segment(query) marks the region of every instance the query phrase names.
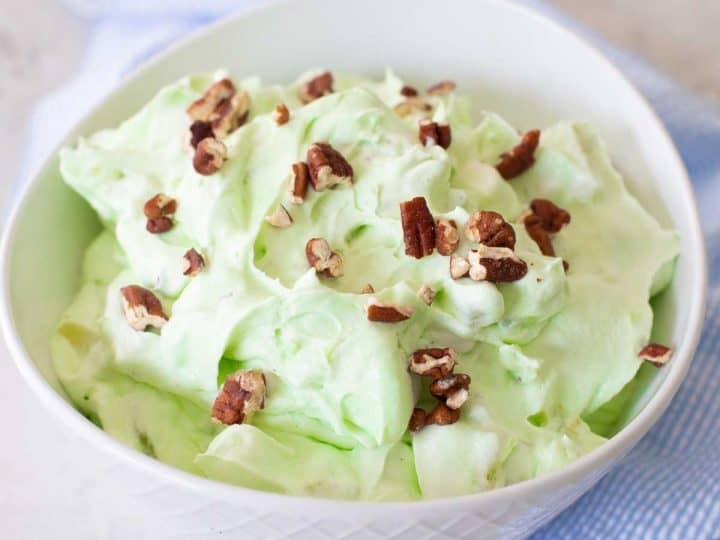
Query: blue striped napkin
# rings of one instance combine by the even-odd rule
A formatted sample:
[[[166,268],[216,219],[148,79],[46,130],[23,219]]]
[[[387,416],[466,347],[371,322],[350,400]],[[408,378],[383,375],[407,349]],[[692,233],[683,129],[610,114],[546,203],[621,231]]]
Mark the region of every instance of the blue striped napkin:
[[[640,538],[720,539],[720,377],[716,374],[720,348],[720,213],[716,207],[720,205],[720,111],[699,99],[637,58],[607,43],[562,13],[538,0],[523,0],[525,4],[557,20],[594,43],[622,70],[649,99],[668,127],[686,163],[694,183],[708,241],[710,265],[709,303],[705,329],[697,355],[686,380],[665,415],[636,448],[593,489],[563,514],[533,536],[533,540],[558,539],[603,539]],[[227,13],[258,4],[263,0],[209,0],[203,3],[192,0],[157,0],[153,2],[138,0],[64,0],[66,6],[93,21],[85,62],[80,72],[60,90],[48,96],[38,107],[31,122],[28,153],[23,178],[27,176],[62,135],[63,122],[47,123],[46,118],[57,118],[61,110],[69,121],[79,116],[114,86],[119,78],[149,56],[192,29]]]

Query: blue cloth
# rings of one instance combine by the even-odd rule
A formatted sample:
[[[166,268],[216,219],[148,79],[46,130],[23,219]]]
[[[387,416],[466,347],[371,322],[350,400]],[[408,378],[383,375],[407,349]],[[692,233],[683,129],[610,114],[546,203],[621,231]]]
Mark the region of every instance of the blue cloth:
[[[700,347],[687,378],[665,415],[636,448],[593,489],[559,517],[533,536],[534,540],[555,539],[662,538],[705,539],[720,538],[720,380],[717,363],[720,352],[720,213],[716,208],[720,203],[720,112],[696,97],[637,58],[610,45],[560,12],[537,0],[524,0],[527,4],[586,37],[605,53],[649,99],[669,129],[684,159],[694,183],[707,236],[710,259],[709,304],[705,328]],[[158,0],[151,2],[136,0],[63,0],[67,6],[92,21],[87,55],[79,73],[61,89],[47,97],[38,107],[30,125],[29,150],[23,175],[27,176],[62,135],[61,130],[111,90],[118,80],[150,55],[195,28],[229,12],[259,4],[263,0],[207,0]],[[60,113],[68,122],[59,121]]]

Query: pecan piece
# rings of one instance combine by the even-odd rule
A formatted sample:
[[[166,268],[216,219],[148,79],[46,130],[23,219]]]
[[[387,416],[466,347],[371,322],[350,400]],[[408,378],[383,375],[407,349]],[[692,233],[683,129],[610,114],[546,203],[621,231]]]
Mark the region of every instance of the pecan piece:
[[[458,421],[460,417],[460,410],[451,408],[443,402],[439,402],[431,412],[427,415],[425,424],[428,425],[434,424],[439,425],[449,425]]]
[[[174,199],[162,193],[158,193],[145,203],[143,209],[144,213],[147,218],[146,225],[146,230],[153,234],[159,234],[170,230],[174,224],[172,218],[177,208],[177,201]]]
[[[138,285],[129,285],[120,289],[122,297],[125,316],[131,328],[141,331],[145,330],[149,325],[160,329],[167,322],[168,318],[164,312],[160,301],[154,293],[147,289]]]
[[[211,115],[210,119],[214,135],[218,139],[226,136],[244,124],[248,118],[250,105],[250,95],[244,91],[239,91],[231,97],[221,101]]]
[[[194,150],[199,143],[199,142],[208,137],[213,137],[213,131],[211,122],[207,121],[197,120],[190,125],[190,144]]]
[[[460,388],[452,392],[446,397],[445,402],[446,406],[452,409],[456,410],[460,408],[467,400],[469,396],[468,390],[464,388]]]
[[[157,218],[165,216],[172,216],[177,211],[177,200],[162,193],[158,193],[147,201],[145,203],[143,209],[144,213],[147,218]]]
[[[418,136],[421,143],[426,146],[436,144],[445,149],[449,148],[451,141],[451,129],[449,124],[439,124],[439,123],[427,120],[422,120],[419,124]]]
[[[408,425],[408,430],[413,433],[418,432],[421,428],[425,426],[426,420],[426,413],[423,409],[419,408],[414,408],[411,415]]]
[[[298,162],[293,164],[290,179],[290,192],[292,202],[296,204],[302,204],[305,199],[310,179],[310,175],[308,167],[305,162]]]
[[[647,345],[639,352],[638,357],[652,364],[657,367],[660,367],[669,362],[672,354],[672,349],[663,345],[655,343],[652,343]]]
[[[350,186],[353,178],[353,168],[343,156],[327,142],[316,142],[310,146],[307,152],[306,160],[310,175],[310,180],[315,191],[321,191],[339,184]]]
[[[530,212],[525,216],[523,220],[527,233],[535,242],[543,255],[555,257],[555,251],[552,243],[551,234],[559,232],[563,226],[570,222],[570,214],[547,199],[534,199],[530,205]],[[566,272],[568,263],[564,262]]]
[[[506,247],[514,250],[516,239],[515,233],[513,227],[504,220],[503,216],[496,212],[492,211],[477,211],[470,215],[465,225],[464,230],[466,237],[473,242],[479,243],[492,247]]]
[[[184,261],[183,275],[191,277],[195,276],[204,269],[205,265],[204,259],[196,249],[192,248],[186,252],[183,257]]]
[[[470,268],[469,274],[470,278],[476,281],[488,281],[494,283],[517,281],[527,274],[527,264],[515,256],[512,250],[502,247],[489,247],[481,245],[479,249],[470,250],[468,257]]]
[[[163,217],[152,218],[148,218],[146,222],[146,230],[152,234],[159,234],[169,231],[173,226],[173,220],[169,217],[161,216]]]
[[[361,289],[360,294],[373,294],[375,291],[374,287],[369,283],[368,283]]]
[[[194,154],[193,163],[194,169],[200,174],[206,176],[214,174],[221,168],[225,161],[227,156],[227,150],[224,144],[220,141],[214,138],[209,137],[204,139],[198,144]]]
[[[432,105],[417,97],[412,96],[396,105],[393,110],[399,117],[404,118],[416,112],[422,112],[426,113],[432,110]]]
[[[530,213],[524,219],[524,224],[528,235],[537,245],[543,255],[553,257],[556,255],[549,233],[543,227],[540,217],[533,213]]]
[[[266,216],[265,220],[272,226],[278,228],[286,228],[293,224],[293,219],[284,206],[278,205],[270,216]]]
[[[468,391],[471,380],[469,376],[461,373],[455,374],[450,374],[433,381],[430,386],[430,391],[432,395],[438,398],[442,398],[447,406],[452,409],[459,409],[465,402],[469,395]]]
[[[460,240],[456,222],[453,220],[449,220],[441,218],[436,221],[435,229],[436,247],[441,255],[447,256],[453,254],[457,249]]]
[[[341,256],[332,250],[326,240],[322,238],[312,238],[306,244],[306,255],[308,262],[318,273],[328,277],[341,277],[343,274],[343,262]]]
[[[328,71],[327,71],[311,79],[302,85],[299,92],[300,99],[306,104],[333,92],[333,75]]]
[[[435,223],[433,217],[428,208],[424,197],[416,197],[410,200],[400,203],[401,220],[406,254],[419,259],[433,253],[436,239],[435,234]]]
[[[428,95],[444,95],[452,92],[456,89],[456,85],[453,81],[447,80],[443,80],[431,86],[427,90]]]
[[[273,118],[276,124],[276,125],[280,126],[285,124],[289,121],[290,115],[289,111],[286,105],[282,103],[276,104],[273,114]]]
[[[535,215],[538,216],[540,223],[545,230],[550,233],[556,233],[560,231],[564,225],[568,224],[571,218],[569,213],[556,205],[548,199],[533,199],[530,204],[530,208]]]
[[[159,234],[170,230],[173,226],[173,222],[172,217],[177,209],[177,201],[171,197],[169,197],[163,193],[159,193],[147,201],[143,207],[143,212],[148,219],[145,225],[145,229],[152,234]]]
[[[505,180],[509,180],[521,174],[533,165],[534,161],[534,153],[538,145],[540,137],[540,131],[536,129],[525,133],[519,144],[514,147],[510,152],[502,154],[499,162],[495,167]]]
[[[242,423],[251,417],[255,412],[264,408],[267,384],[264,374],[258,370],[240,370],[228,376],[214,402],[212,409],[212,420],[217,423],[229,425]]]
[[[459,279],[469,274],[470,268],[470,264],[467,258],[459,255],[453,254],[450,259],[450,274],[452,279]]]
[[[423,301],[426,305],[431,305],[434,300],[436,293],[429,285],[423,284],[418,291],[418,295]]]
[[[450,374],[454,368],[457,358],[457,354],[453,348],[432,348],[416,350],[408,359],[408,367],[409,371],[418,375],[430,377],[434,379],[444,377]]]
[[[368,302],[366,307],[367,319],[373,322],[394,323],[405,321],[410,318],[413,312],[412,308],[388,304],[383,304],[375,298],[371,297]]]
[[[207,121],[211,121],[211,115],[222,101],[232,98],[236,91],[234,85],[230,79],[225,78],[212,84],[205,92],[202,97],[193,102],[187,109],[187,114],[194,120]]]
[[[419,94],[418,93],[417,89],[413,87],[408,85],[404,85],[400,90],[400,94],[405,97],[415,97]]]

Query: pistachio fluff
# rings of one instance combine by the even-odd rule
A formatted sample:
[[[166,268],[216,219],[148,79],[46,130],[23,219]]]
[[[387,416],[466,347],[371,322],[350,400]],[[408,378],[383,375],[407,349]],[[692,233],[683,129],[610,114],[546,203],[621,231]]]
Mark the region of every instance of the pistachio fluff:
[[[80,291],[61,319],[51,345],[54,366],[66,393],[79,410],[110,435],[173,466],[220,481],[287,494],[363,500],[405,500],[461,495],[500,487],[558,469],[603,443],[602,430],[587,419],[601,417],[608,426],[621,414],[612,400],[633,380],[643,362],[637,353],[648,343],[654,318],[649,300],[669,284],[678,247],[677,233],[662,228],[627,190],[596,133],[586,124],[560,123],[542,130],[530,165],[507,181],[495,167],[522,140],[518,131],[493,112],[471,115],[469,101],[451,88],[410,97],[403,81],[390,71],[380,82],[334,72],[330,86],[307,88],[310,72],[289,86],[264,85],[257,77],[234,81],[249,100],[249,114],[221,133],[219,151],[200,174],[190,140],[188,107],[225,74],[187,77],[159,91],[144,108],[116,128],[100,131],[60,153],[63,179],[94,208],[104,228],[85,253]],[[497,211],[514,230],[514,256],[526,264],[526,274],[507,282],[450,277],[450,257],[437,252],[418,258],[407,256],[399,205],[421,196],[435,219],[453,220],[459,231],[458,255],[480,246],[462,232],[474,211]],[[430,379],[408,372],[408,359],[417,349],[453,348],[457,370],[471,379],[457,422],[407,431],[414,407],[430,411],[437,401],[429,392]],[[352,167],[351,180],[295,198],[290,190],[292,165],[306,160],[307,150],[316,142],[328,142]],[[211,411],[227,377],[239,370],[254,370],[264,375],[265,399],[240,424],[213,423]],[[524,225],[530,203],[541,197],[569,212],[571,219],[550,236],[556,256],[545,256]],[[145,287],[159,300],[155,326],[129,325],[123,287]],[[324,239],[342,263],[341,272],[318,271],[309,264],[305,245],[313,238]],[[365,311],[370,298],[383,305],[403,306],[410,318],[396,323],[370,322]],[[175,201],[175,207],[160,206],[151,219],[144,205],[159,193]],[[441,128],[429,127],[420,143],[418,122],[431,119]],[[286,106],[279,122],[276,105]]]

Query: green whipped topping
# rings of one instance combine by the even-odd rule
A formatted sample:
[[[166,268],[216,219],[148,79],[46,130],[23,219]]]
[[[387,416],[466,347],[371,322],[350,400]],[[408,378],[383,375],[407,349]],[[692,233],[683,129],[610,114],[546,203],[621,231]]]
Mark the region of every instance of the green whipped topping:
[[[621,412],[603,409],[635,376],[642,363],[636,354],[649,340],[654,317],[648,300],[668,284],[678,249],[677,233],[662,229],[628,192],[596,133],[586,124],[562,123],[543,129],[534,165],[518,178],[506,182],[493,166],[521,140],[516,130],[493,112],[472,118],[468,100],[460,95],[420,96],[432,105],[431,119],[452,125],[452,143],[448,149],[418,143],[419,111],[401,118],[392,109],[403,100],[403,81],[390,71],[380,82],[335,73],[334,93],[303,106],[298,96],[299,82],[288,86],[264,86],[256,77],[237,82],[252,98],[248,122],[225,138],[228,162],[212,177],[196,174],[187,144],[187,106],[221,75],[188,77],[161,90],[144,108],[117,128],[97,133],[60,153],[64,180],[93,206],[105,227],[85,254],[82,289],[61,320],[51,345],[54,365],[65,390],[80,411],[114,437],[171,465],[217,480],[280,493],[363,500],[402,500],[460,495],[501,487],[558,469],[605,442],[583,419],[600,416],[607,425]],[[528,274],[519,281],[499,285],[449,277],[449,259],[437,253],[419,260],[405,256],[399,203],[417,196],[425,197],[434,216],[456,220],[460,228],[475,210],[497,210],[516,229],[516,255],[528,263]],[[458,353],[458,369],[473,379],[459,422],[449,426],[431,425],[412,435],[406,430],[413,406],[431,404],[426,382],[407,372],[407,358],[415,349],[452,346]],[[353,187],[309,193],[303,205],[289,204],[287,178],[292,163],[304,160],[308,146],[317,141],[329,141],[354,167]],[[242,425],[223,426],[211,422],[211,407],[226,376],[242,368],[262,369],[267,379],[266,407]],[[571,213],[572,221],[552,239],[559,257],[543,256],[520,222],[532,198],[548,198]],[[147,287],[159,297],[170,319],[160,331],[133,331],[124,316],[119,289],[131,283]],[[311,237],[323,237],[344,258],[344,277],[333,279],[318,276],[306,261],[305,244]],[[163,234],[148,234],[142,205],[158,192],[178,200],[174,228]],[[370,283],[379,301],[413,307],[414,315],[406,322],[391,324],[369,322],[364,311],[368,296],[359,292]],[[207,267],[195,277],[183,276],[183,254],[192,246],[205,256]],[[271,227],[264,218],[283,203],[295,222],[286,229]],[[290,122],[278,127],[271,113],[278,102],[290,108]],[[424,283],[437,292],[431,307],[416,293]],[[463,237],[460,252],[472,247]]]

